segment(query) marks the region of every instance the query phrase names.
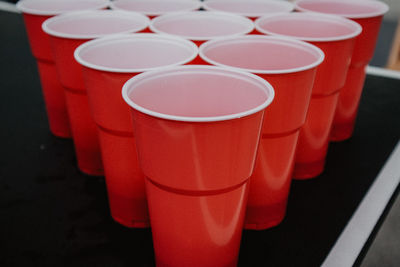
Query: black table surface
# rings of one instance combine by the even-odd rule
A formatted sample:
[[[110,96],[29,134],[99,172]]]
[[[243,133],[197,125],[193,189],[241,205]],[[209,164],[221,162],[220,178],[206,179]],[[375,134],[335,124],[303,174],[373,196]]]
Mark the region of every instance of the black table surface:
[[[110,217],[104,178],[86,176],[77,170],[72,141],[55,137],[49,133],[36,65],[30,51],[21,15],[4,12],[0,12],[0,159],[0,266],[154,266],[154,255],[150,229],[128,229],[114,222]],[[400,137],[400,80],[371,76],[367,76],[354,136],[348,141],[330,144],[325,172],[315,179],[304,181],[293,181],[286,218],[278,227],[262,231],[243,231],[238,266],[319,266],[323,261],[395,146]]]

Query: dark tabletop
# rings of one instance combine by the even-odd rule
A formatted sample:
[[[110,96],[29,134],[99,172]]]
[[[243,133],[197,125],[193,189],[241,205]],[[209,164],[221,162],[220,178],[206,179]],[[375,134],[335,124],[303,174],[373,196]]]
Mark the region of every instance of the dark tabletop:
[[[150,229],[129,229],[119,225],[112,220],[109,214],[104,178],[86,176],[79,172],[76,165],[72,141],[51,136],[48,128],[35,61],[30,53],[21,15],[0,12],[0,198],[0,266],[154,266],[154,257]],[[240,251],[239,266],[319,266],[323,261],[400,138],[400,81],[381,77],[367,76],[354,136],[348,141],[332,144],[329,150],[325,172],[317,178],[309,181],[293,181],[286,218],[278,227],[263,231],[244,231]]]

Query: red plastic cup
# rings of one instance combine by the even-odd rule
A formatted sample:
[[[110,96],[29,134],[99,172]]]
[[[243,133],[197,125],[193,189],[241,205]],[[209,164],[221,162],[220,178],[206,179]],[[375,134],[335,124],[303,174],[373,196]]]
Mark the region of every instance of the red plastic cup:
[[[76,10],[100,9],[108,7],[108,0],[60,0],[56,1],[52,0],[22,0],[17,3],[17,8],[22,12],[29,41],[32,53],[37,62],[42,89],[50,130],[56,136],[66,138],[71,137],[69,121],[63,89],[58,78],[54,62],[52,57],[49,38],[43,31],[41,27],[43,22],[50,17],[63,13]]]
[[[145,227],[149,226],[144,184],[144,177],[138,165],[129,108],[123,100],[121,94],[121,89],[124,83],[130,78],[141,72],[156,69],[160,67],[172,66],[185,64],[193,60],[197,55],[197,47],[194,43],[180,38],[153,34],[143,34],[135,34],[106,37],[90,41],[78,47],[75,52],[75,58],[83,67],[83,72],[92,116],[100,131],[98,131],[108,193],[111,214],[115,221],[128,227]]]
[[[255,22],[258,31],[268,35],[283,36],[289,37],[308,42],[320,48],[325,53],[325,61],[318,67],[309,108],[306,121],[301,130],[297,147],[296,160],[294,171],[294,177],[298,179],[304,179],[316,177],[324,170],[325,160],[329,142],[330,132],[335,112],[340,89],[344,86],[353,51],[356,38],[362,31],[361,26],[350,20],[336,16],[317,13],[288,13],[261,17]]]
[[[337,106],[331,133],[331,141],[342,141],[351,137],[353,132],[361,95],[365,79],[365,68],[372,58],[383,16],[388,10],[388,6],[382,2],[369,0],[355,0],[351,1],[331,0],[320,1],[316,0],[301,0],[296,2],[296,8],[300,11],[307,11],[334,14],[348,18],[360,24],[363,29],[361,34],[357,37],[351,63],[345,84],[341,91]]]
[[[201,11],[194,11],[190,12],[181,12],[162,15],[152,20],[149,29],[155,33],[172,35],[184,38],[192,41],[199,46],[206,41],[217,38],[236,36],[244,35],[250,33],[254,28],[254,23],[249,19],[239,15],[222,12],[215,12],[211,11],[207,12]]]
[[[156,260],[157,266],[236,266],[246,205],[249,178],[253,170],[262,124],[264,110],[272,101],[274,94],[272,87],[264,80],[252,74],[212,66],[192,65],[141,74],[128,81],[124,86],[122,92],[124,99],[131,107],[135,138],[138,150],[140,164],[146,177],[146,186]]]
[[[275,136],[267,138],[261,138],[259,148],[257,161],[250,183],[250,190],[251,196],[247,205],[245,227],[247,229],[261,230],[276,226],[282,221],[286,213],[287,201],[290,189],[292,175],[295,161],[294,160],[296,152],[296,145],[298,141],[299,130],[292,133],[280,136]]]
[[[74,12],[56,16],[45,21],[42,26],[44,31],[50,36],[50,41],[54,59],[60,81],[64,88],[67,106],[79,169],[83,172],[90,175],[104,175],[103,170],[100,147],[97,135],[97,128],[94,121],[91,116],[81,66],[74,60],[74,51],[80,45],[89,40],[111,34],[138,32],[148,27],[149,19],[145,16],[138,13],[122,11],[98,10]]]
[[[147,16],[151,19],[161,15],[174,12],[189,11],[198,10],[201,6],[201,2],[193,0],[167,0],[169,1],[161,0],[116,0],[111,3],[110,7],[113,9],[120,9],[129,11],[133,11],[141,13]]]
[[[217,38],[236,36],[244,35],[253,31],[254,29],[254,23],[249,19],[239,15],[224,12],[202,11],[194,11],[190,12],[185,12],[165,14],[153,19],[150,25],[150,30],[155,33],[171,35],[181,37],[192,41],[199,46],[206,41]],[[191,64],[207,64],[199,56]]]
[[[268,0],[211,0],[207,0],[203,2],[203,9],[210,11],[220,11],[232,13],[244,16],[254,20],[264,15],[278,13],[286,13],[294,11],[294,6],[292,3],[284,1]]]
[[[220,39],[209,41],[200,46],[199,51],[201,58],[210,64],[243,70],[257,74],[269,82],[274,87],[276,96],[274,101],[266,111],[262,133],[262,147],[259,151],[256,166],[256,170],[252,176],[245,224],[244,228],[261,230],[277,225],[283,220],[285,212],[294,161],[294,152],[296,148],[298,133],[305,121],[310,99],[317,66],[324,60],[324,54],[320,49],[313,45],[293,39],[258,35],[249,35],[240,37]],[[279,157],[270,157],[278,147],[280,150]]]

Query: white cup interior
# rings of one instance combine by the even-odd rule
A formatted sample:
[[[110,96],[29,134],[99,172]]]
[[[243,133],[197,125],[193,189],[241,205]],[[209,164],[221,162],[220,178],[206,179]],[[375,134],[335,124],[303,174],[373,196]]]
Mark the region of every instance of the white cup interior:
[[[254,29],[254,25],[251,20],[238,15],[220,12],[205,11],[194,11],[190,12],[186,12],[166,14],[153,19],[151,23],[150,28],[153,32],[165,34],[169,34],[179,36],[191,40],[196,40],[200,41],[204,40],[208,40],[219,37],[224,37],[247,34]]]
[[[154,34],[131,34],[129,35],[124,35],[105,37],[87,42],[80,46],[75,51],[75,58],[80,64],[89,68],[110,72],[133,73],[137,73],[150,70],[161,67],[165,67],[185,64],[194,59],[197,55],[198,50],[196,45],[192,42],[181,38],[169,36],[162,36]]]
[[[201,2],[194,0],[171,0],[165,1],[167,0],[114,0],[110,5],[112,9],[120,9],[139,12],[149,16],[156,16],[164,14],[174,12],[187,11],[198,10],[201,6]]]
[[[302,11],[307,11],[324,13],[338,15],[350,18],[366,18],[371,17],[380,16],[387,12],[389,8],[385,3],[379,1],[371,0],[354,0],[350,1],[336,0],[326,0],[322,1],[314,0],[300,0],[296,2],[296,9]]]
[[[266,73],[273,74],[297,72],[313,68],[319,65],[324,60],[324,54],[319,48],[307,43],[293,39],[269,36],[255,35],[250,35],[241,37],[218,39],[206,42],[200,46],[199,51],[201,58],[207,62],[214,65],[238,68],[247,71],[260,74]]]
[[[139,13],[113,10],[93,10],[91,11],[73,12],[53,17],[45,21],[42,26],[43,30],[47,33],[51,35],[63,38],[88,39],[96,38],[111,34],[135,32],[145,29],[149,24],[150,20],[145,16]]]
[[[122,93],[125,100],[131,107],[144,113],[153,116],[171,120],[200,122],[203,121],[216,121],[234,119],[252,114],[261,110],[271,103],[274,96],[274,92],[271,85],[259,77],[245,72],[234,71],[212,66],[191,65],[172,68],[144,73],[136,76],[130,80],[123,86]]]
[[[17,3],[16,7],[22,12],[37,15],[50,15],[48,16],[56,15],[68,12],[83,10],[101,9],[106,8],[110,5],[108,0],[22,0]]]
[[[284,1],[270,0],[207,0],[203,2],[203,8],[207,10],[220,11],[228,12],[238,14],[249,17],[259,17],[268,14],[286,12],[284,13],[293,11],[294,7],[292,3]]]
[[[286,36],[306,41],[335,41],[353,38],[360,34],[362,30],[360,25],[350,20],[337,16],[315,13],[289,13],[287,14],[279,14],[260,17],[255,23],[258,31],[268,35],[275,35]]]

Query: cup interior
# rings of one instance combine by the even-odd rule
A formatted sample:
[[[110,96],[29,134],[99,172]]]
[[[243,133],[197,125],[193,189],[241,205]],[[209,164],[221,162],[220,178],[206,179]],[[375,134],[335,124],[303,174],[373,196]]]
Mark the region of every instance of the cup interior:
[[[279,35],[292,37],[308,41],[331,41],[351,38],[356,36],[361,33],[361,26],[354,22],[340,17],[332,16],[323,14],[295,13],[291,13],[287,14],[281,14],[262,17],[256,21],[256,26],[259,31],[269,35]]]
[[[53,15],[80,10],[99,9],[108,7],[110,1],[106,0],[53,0],[22,0],[17,3],[17,8],[23,12],[28,13],[40,15]]]
[[[124,86],[123,91],[123,95],[126,102],[134,108],[153,116],[175,120],[198,121],[210,121],[222,119],[231,119],[254,113],[266,107],[272,100],[274,95],[272,87],[264,80],[254,75],[243,72],[236,72],[212,66],[203,66],[193,65],[191,66],[184,66],[162,71],[141,74],[128,81]]]
[[[150,27],[154,32],[170,34],[180,36],[187,39],[194,40],[208,40],[217,37],[222,37],[250,33],[254,28],[253,22],[250,20],[241,16],[222,12],[217,12],[191,11],[193,12],[176,13],[163,15],[153,19]]]
[[[382,15],[388,11],[388,6],[380,1],[364,0],[342,1],[344,0],[326,0],[322,1],[314,0],[301,0],[296,3],[296,8],[302,11],[310,11],[331,14],[339,15],[351,18],[357,18],[370,17]]]
[[[90,39],[110,34],[121,33],[136,32],[145,29],[149,23],[149,19],[145,16],[138,13],[120,11],[100,10],[92,10],[94,11],[76,12],[54,17],[47,20],[43,25],[43,29],[48,33],[59,37],[84,38]]]
[[[295,72],[311,68],[317,66],[322,62],[324,55],[322,51],[316,47],[300,41],[283,38],[264,36],[251,35],[234,38],[215,40],[209,41],[200,46],[200,56],[206,61],[214,65],[227,66],[238,68],[255,73],[284,73]]]
[[[189,62],[197,56],[197,48],[195,44],[187,40],[175,37],[166,36],[162,36],[154,34],[133,34],[131,35],[122,35],[110,37],[106,37],[90,41],[78,47],[75,53],[75,57],[79,63],[90,68],[111,72],[134,73],[142,72],[156,68],[177,65],[181,65]]]
[[[204,2],[203,7],[207,10],[211,10],[228,12],[250,17],[258,17],[267,14],[282,12],[290,12],[294,9],[294,5],[292,3],[284,1],[268,0],[262,0],[264,1],[256,0],[244,0],[240,1],[238,0],[234,1],[230,0],[208,0]]]
[[[148,15],[152,16],[157,15],[161,15],[167,13],[183,11],[189,11],[198,9],[201,7],[201,3],[199,1],[189,0],[171,0],[167,1],[163,0],[116,0],[111,3],[111,7],[114,9],[120,9],[139,12]]]

